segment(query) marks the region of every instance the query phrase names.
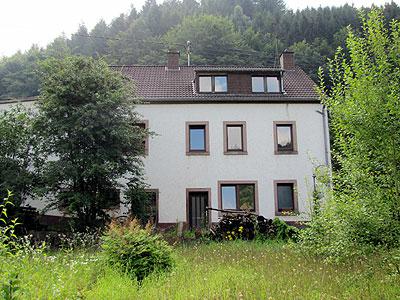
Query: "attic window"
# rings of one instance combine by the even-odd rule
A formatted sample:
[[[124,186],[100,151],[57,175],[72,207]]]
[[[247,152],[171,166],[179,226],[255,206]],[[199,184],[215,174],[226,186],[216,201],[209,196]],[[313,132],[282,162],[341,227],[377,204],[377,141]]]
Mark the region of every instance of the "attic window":
[[[199,76],[199,92],[202,93],[226,93],[227,91],[227,76]]]
[[[252,79],[252,92],[255,93],[279,93],[281,92],[280,83],[280,78],[276,76],[253,76]]]

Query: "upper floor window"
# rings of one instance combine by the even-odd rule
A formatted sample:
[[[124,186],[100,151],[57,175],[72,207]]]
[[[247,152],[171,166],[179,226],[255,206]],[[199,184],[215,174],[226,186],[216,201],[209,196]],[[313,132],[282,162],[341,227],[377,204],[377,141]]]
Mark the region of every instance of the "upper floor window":
[[[280,80],[279,77],[275,76],[253,76],[252,79],[252,92],[255,93],[277,93],[281,92],[280,84]]]
[[[186,122],[186,151],[187,155],[200,155],[209,154],[209,149],[208,122]]]
[[[224,122],[224,154],[247,154],[246,128],[246,122],[241,122],[235,121],[237,122]]]
[[[227,76],[199,76],[199,92],[203,92],[205,93],[209,92],[222,93],[227,92]]]
[[[275,154],[297,154],[297,147],[296,130],[296,126],[295,122],[285,121],[281,122],[274,122],[274,126],[275,148]]]

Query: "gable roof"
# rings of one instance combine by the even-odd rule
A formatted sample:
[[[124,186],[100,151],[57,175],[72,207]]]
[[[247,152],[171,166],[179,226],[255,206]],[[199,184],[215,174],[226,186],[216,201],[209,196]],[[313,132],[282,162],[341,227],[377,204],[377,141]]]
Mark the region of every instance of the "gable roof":
[[[113,70],[121,72],[125,76],[133,81],[135,85],[136,96],[144,102],[165,103],[182,103],[189,102],[193,103],[214,102],[297,102],[301,103],[310,102],[319,102],[318,97],[315,91],[315,84],[305,72],[297,66],[291,70],[283,70],[279,68],[251,67],[227,66],[181,66],[175,70],[168,70],[165,66],[149,65],[145,66],[135,65],[129,66],[110,66]],[[283,72],[283,85],[285,93],[257,94],[225,94],[197,93],[195,87],[194,80],[196,76],[196,72],[208,72],[230,72],[234,73],[245,72],[249,73],[266,72]]]

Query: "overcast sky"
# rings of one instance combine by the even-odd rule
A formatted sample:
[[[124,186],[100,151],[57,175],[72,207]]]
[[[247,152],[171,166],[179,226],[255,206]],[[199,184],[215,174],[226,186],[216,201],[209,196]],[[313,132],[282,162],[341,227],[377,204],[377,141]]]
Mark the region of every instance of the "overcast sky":
[[[132,4],[139,10],[140,10],[145,0],[117,0],[113,1],[99,0],[0,0],[0,56],[7,56],[12,54],[19,50],[27,50],[34,43],[44,47],[55,38],[63,33],[69,37],[72,33],[76,31],[80,23],[85,23],[89,30],[102,18],[108,23],[114,18],[121,14],[129,11]],[[292,9],[304,8],[308,6],[316,7],[321,6],[338,6],[348,3],[353,4],[357,7],[364,6],[369,6],[373,3],[380,5],[391,0],[327,0],[323,1],[319,0],[286,0],[287,6]],[[400,0],[395,1],[398,5]]]

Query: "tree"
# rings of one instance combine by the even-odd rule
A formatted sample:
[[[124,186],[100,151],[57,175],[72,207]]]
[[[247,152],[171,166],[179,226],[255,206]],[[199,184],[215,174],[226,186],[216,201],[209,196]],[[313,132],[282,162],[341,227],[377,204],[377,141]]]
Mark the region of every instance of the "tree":
[[[34,96],[38,94],[38,83],[39,85],[37,74],[37,62],[44,59],[44,51],[36,46],[32,46],[29,50],[24,53],[18,52],[9,58],[5,58],[0,61],[0,96],[7,98]]]
[[[312,220],[311,225],[306,232],[306,242],[310,242],[310,250],[332,256],[350,255],[366,249],[387,248],[399,247],[400,241],[400,96],[400,21],[392,20],[389,30],[386,26],[382,11],[373,8],[368,17],[362,16],[363,30],[358,34],[349,29],[347,40],[348,55],[345,56],[340,47],[335,57],[329,64],[330,90],[322,84],[321,93],[323,101],[330,111],[333,140],[333,155],[339,166],[334,170],[334,187],[332,193],[328,195],[320,213]]]
[[[35,177],[32,169],[35,159],[35,153],[33,149],[34,138],[32,132],[32,113],[23,107],[18,105],[0,114],[0,195],[1,199],[7,196],[9,190],[13,192],[13,202],[17,207],[21,205],[32,192]]]
[[[296,58],[296,62],[304,71],[310,75],[313,80],[317,80],[318,78],[315,73],[314,66],[322,66],[325,60],[318,51],[314,45],[309,44],[304,40],[301,42],[296,43],[289,48],[295,52]]]
[[[134,110],[132,88],[121,75],[110,70],[105,62],[83,57],[69,57],[63,60],[50,59],[42,63],[40,100],[38,104],[38,115],[35,121],[35,129],[41,141],[41,151],[48,159],[41,169],[50,207],[58,208],[77,218],[79,229],[101,225],[107,218],[106,210],[120,204],[119,188],[127,187],[121,182],[140,181],[142,174],[142,165],[141,156],[143,152],[142,142],[146,133],[137,126],[138,117]]]
[[[181,24],[175,27],[168,32],[165,37],[167,43],[174,46],[178,44],[185,45],[188,40],[192,41],[193,49],[192,62],[195,64],[203,64],[207,63],[214,64],[231,64],[233,61],[236,64],[244,64],[250,56],[241,56],[239,50],[247,50],[250,48],[241,41],[240,34],[236,32],[232,21],[224,17],[209,15],[202,15],[200,16],[188,17],[183,20]]]

